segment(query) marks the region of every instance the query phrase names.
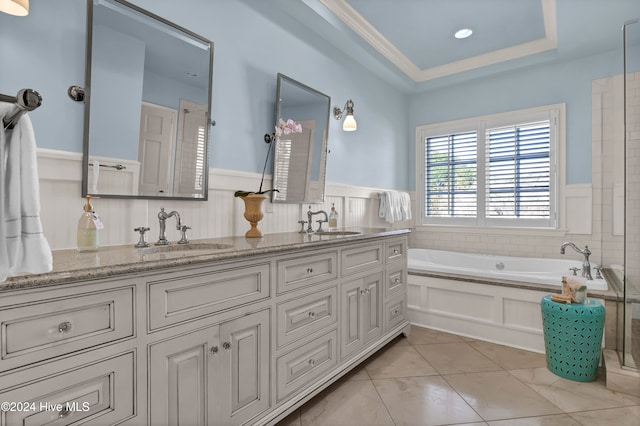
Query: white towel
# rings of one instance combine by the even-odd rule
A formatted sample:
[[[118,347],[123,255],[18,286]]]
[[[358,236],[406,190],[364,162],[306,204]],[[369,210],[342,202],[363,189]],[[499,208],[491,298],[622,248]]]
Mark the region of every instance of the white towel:
[[[35,137],[29,116],[23,115],[12,130],[5,130],[1,119],[14,107],[10,103],[0,103],[0,271],[0,283],[10,276],[14,276],[23,272],[44,273],[52,270],[52,256],[50,247],[43,233],[39,214],[40,210],[39,186]]]
[[[380,200],[379,217],[390,223],[409,220],[412,218],[411,213],[411,202],[409,194],[405,192],[393,191],[386,191],[380,194]]]

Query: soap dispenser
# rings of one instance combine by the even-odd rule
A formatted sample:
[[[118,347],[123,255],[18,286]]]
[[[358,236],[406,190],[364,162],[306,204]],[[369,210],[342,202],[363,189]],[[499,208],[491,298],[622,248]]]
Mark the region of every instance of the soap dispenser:
[[[77,250],[80,252],[86,252],[97,251],[99,247],[99,230],[105,228],[99,216],[93,209],[93,207],[90,202],[91,198],[98,198],[87,195],[86,198],[86,203],[84,206],[84,212],[78,221],[77,234]]]
[[[332,203],[331,212],[330,210],[329,219],[329,229],[332,230],[336,230],[338,226],[338,214],[336,210],[335,211],[335,207],[334,203]]]

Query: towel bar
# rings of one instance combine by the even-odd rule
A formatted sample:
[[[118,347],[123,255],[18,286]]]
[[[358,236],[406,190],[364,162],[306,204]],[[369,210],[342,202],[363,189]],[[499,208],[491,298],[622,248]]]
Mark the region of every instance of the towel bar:
[[[42,97],[38,92],[32,89],[21,89],[16,96],[11,96],[0,94],[0,102],[6,102],[15,104],[13,109],[3,118],[3,125],[5,129],[13,129],[20,118],[25,112],[32,111],[39,107],[42,103]]]

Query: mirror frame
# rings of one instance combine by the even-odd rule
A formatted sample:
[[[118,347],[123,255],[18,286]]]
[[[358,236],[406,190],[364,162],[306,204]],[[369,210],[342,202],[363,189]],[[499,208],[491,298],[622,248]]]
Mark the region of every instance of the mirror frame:
[[[287,81],[301,89],[326,98],[327,99],[326,124],[324,131],[326,135],[326,139],[320,152],[321,157],[320,162],[320,170],[322,174],[322,191],[320,199],[310,199],[307,194],[308,186],[305,189],[305,200],[296,200],[276,199],[278,192],[273,191],[271,201],[275,203],[300,204],[324,202],[326,190],[326,166],[328,151],[328,138],[330,123],[331,97],[315,89],[281,73],[277,73],[277,80],[276,103],[274,123],[278,124],[279,118],[288,119],[291,117],[281,117],[281,94],[283,81]],[[278,160],[278,147],[279,139],[276,137],[274,148],[272,182],[272,188],[278,189],[278,177],[276,164]]]
[[[126,8],[129,8],[150,18],[201,41],[210,46],[209,53],[209,67],[207,103],[207,107],[205,132],[204,173],[202,197],[190,196],[130,195],[91,193],[88,190],[89,165],[91,94],[92,56],[93,34],[94,0],[87,0],[86,45],[85,67],[84,122],[82,170],[82,197],[89,195],[100,198],[123,199],[174,200],[207,201],[208,195],[210,138],[210,127],[216,124],[211,120],[213,74],[214,42],[146,10],[124,0],[110,0]]]

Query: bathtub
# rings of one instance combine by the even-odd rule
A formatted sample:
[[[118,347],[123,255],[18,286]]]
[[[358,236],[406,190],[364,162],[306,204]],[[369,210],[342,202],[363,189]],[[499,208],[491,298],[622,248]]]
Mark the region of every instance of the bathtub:
[[[562,276],[571,276],[570,267],[581,268],[581,261],[562,259],[544,259],[472,254],[425,249],[408,249],[407,316],[412,324],[540,353],[545,351],[540,303],[542,297],[552,292],[560,292]],[[590,290],[607,290],[607,283],[603,279],[588,281],[579,276],[574,278],[579,281],[583,280]]]
[[[522,283],[561,286],[562,276],[569,276],[573,273],[568,268],[577,267],[579,275],[583,263],[577,260],[563,259],[528,258],[520,257],[473,254],[427,249],[408,249],[408,269],[413,270],[476,278],[522,282]],[[607,290],[607,282],[603,279],[584,280],[589,290]],[[578,281],[583,279],[577,276]],[[591,274],[595,276],[593,269]]]

